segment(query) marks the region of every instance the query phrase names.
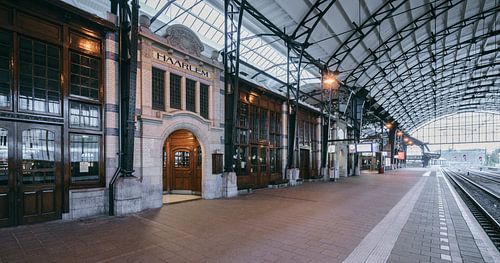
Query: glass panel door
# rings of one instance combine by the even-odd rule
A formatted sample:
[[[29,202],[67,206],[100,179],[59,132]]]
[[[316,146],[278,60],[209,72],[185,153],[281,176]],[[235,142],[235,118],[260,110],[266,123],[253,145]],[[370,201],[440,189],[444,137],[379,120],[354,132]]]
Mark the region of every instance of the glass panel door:
[[[251,146],[250,158],[250,162],[251,166],[250,167],[250,175],[252,179],[252,183],[254,187],[258,184],[258,147],[256,146]]]
[[[14,195],[15,180],[12,180],[13,175],[12,166],[8,159],[12,160],[12,149],[14,146],[12,139],[15,133],[13,131],[14,127],[11,123],[0,121],[0,227],[13,225],[15,220],[14,215],[14,206],[13,201],[15,200]]]
[[[3,186],[8,185],[8,170],[9,172],[8,165],[8,157],[9,159],[8,153],[9,153],[8,149],[9,145],[8,140],[8,130],[4,128],[0,128],[0,185]]]
[[[261,187],[265,187],[268,185],[269,181],[268,165],[267,152],[267,147],[261,147],[259,150],[259,186]]]
[[[178,190],[191,190],[192,182],[192,174],[193,176],[192,170],[193,164],[192,166],[193,156],[191,150],[187,148],[178,148],[172,150],[173,176],[173,189]]]
[[[54,144],[55,136],[54,132],[43,129],[28,129],[23,131],[22,132],[22,157],[21,161],[22,165],[22,183],[26,185],[29,184],[54,184],[55,162],[55,146]]]
[[[19,223],[23,224],[43,221],[58,218],[60,217],[60,204],[61,200],[60,193],[60,187],[61,183],[60,176],[60,127],[44,125],[40,125],[22,124],[17,124],[18,166],[17,178],[19,186],[18,195],[18,207]]]

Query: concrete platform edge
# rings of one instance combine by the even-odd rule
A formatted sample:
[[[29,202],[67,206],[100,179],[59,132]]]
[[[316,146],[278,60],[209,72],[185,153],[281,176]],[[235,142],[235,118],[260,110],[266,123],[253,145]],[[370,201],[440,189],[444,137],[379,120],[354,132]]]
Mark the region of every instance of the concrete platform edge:
[[[479,224],[465,204],[456,191],[451,185],[448,179],[445,175],[443,177],[455,200],[459,209],[471,232],[485,262],[500,263],[500,254],[492,242]]]

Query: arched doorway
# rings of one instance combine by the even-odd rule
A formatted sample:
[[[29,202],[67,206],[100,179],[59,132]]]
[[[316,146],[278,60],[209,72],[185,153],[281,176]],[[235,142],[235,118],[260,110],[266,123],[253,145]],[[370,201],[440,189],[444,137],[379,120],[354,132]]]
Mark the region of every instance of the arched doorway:
[[[201,195],[202,165],[202,154],[201,147],[195,135],[187,130],[177,130],[170,135],[165,141],[163,149],[163,192],[168,193],[193,194]]]

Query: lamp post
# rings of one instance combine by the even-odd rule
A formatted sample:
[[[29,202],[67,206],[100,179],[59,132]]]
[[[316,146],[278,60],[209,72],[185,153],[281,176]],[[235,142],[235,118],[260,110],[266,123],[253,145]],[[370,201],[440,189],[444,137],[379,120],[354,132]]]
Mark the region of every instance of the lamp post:
[[[402,145],[403,131],[399,130],[396,134],[397,134],[397,140],[398,150],[397,148],[398,153],[398,157],[396,161],[397,162],[396,165],[397,168],[400,168],[400,166],[402,162],[403,161],[399,159],[399,151],[403,149],[401,149]]]
[[[328,106],[325,105],[326,111],[327,120],[323,122],[324,127],[323,131],[324,135],[323,134],[322,154],[323,152],[322,161],[322,165],[324,176],[328,174],[328,169],[331,162],[330,158],[330,154],[328,152],[329,141],[331,132],[332,103],[332,96],[337,82],[338,71],[333,72],[327,69],[326,69],[321,72],[321,83],[322,93],[328,100]]]

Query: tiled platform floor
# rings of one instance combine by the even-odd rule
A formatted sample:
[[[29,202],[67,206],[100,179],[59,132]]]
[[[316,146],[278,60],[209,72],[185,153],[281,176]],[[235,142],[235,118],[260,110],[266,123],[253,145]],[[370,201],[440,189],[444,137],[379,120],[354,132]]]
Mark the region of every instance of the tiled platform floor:
[[[424,169],[404,169],[380,175],[374,174],[346,178],[334,183],[309,183],[293,188],[258,190],[253,194],[231,199],[211,200],[202,200],[165,206],[161,209],[153,210],[136,215],[120,218],[103,217],[90,220],[68,222],[60,221],[22,227],[0,229],[0,262],[239,262],[339,262],[352,257],[353,251],[361,251],[367,238],[394,214],[395,208],[406,210],[409,206],[399,201],[410,197],[418,201],[412,210],[407,212],[411,219],[401,223],[401,235],[392,233],[393,238],[411,238],[406,235],[413,229],[414,217],[434,218],[435,211],[440,212],[439,199],[434,198],[438,190],[427,189],[435,177],[422,177]],[[393,255],[401,256],[398,251],[406,252],[407,246],[400,247],[400,239],[385,253],[393,262],[398,260]],[[442,201],[445,212],[452,207],[447,197],[443,196]],[[431,209],[433,214],[426,216],[422,209]],[[423,193],[412,197],[409,193]],[[451,213],[459,216],[454,209]]]

